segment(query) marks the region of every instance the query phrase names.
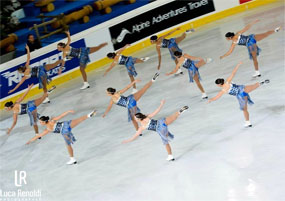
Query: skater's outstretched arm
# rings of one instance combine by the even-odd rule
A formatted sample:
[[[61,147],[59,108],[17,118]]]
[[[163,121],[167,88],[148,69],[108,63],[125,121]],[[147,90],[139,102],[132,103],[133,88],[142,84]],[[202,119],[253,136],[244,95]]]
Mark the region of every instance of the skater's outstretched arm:
[[[222,97],[222,94],[223,96],[225,92],[222,90],[213,98],[212,98],[208,101],[209,103],[214,101],[217,100]]]
[[[177,72],[180,66],[182,65],[183,61],[184,60],[179,60],[179,61],[176,66],[174,70],[169,73],[166,73],[167,77],[168,76]]]
[[[19,88],[24,82],[27,78],[28,77],[24,75],[21,80],[16,86],[16,87],[8,92],[8,94],[12,93],[13,92]]]
[[[174,30],[164,35],[163,34],[160,38],[159,36],[159,39],[157,40],[162,39],[170,35],[179,30],[180,30],[180,27],[179,27]]]
[[[198,57],[192,56],[188,54],[185,53],[183,56],[186,58],[191,59],[193,62],[194,60],[197,61],[197,60],[200,61],[204,59],[200,57]]]
[[[132,135],[134,136],[128,139],[129,140],[124,140],[122,143],[124,144],[135,140],[142,132],[144,130],[141,126],[137,131],[135,135]]]
[[[19,114],[15,113],[13,115],[13,123],[11,127],[11,129],[10,127],[7,131],[8,136],[10,134],[12,130],[15,126],[17,122],[17,119],[18,115]]]
[[[69,46],[71,42],[70,32],[68,31],[65,32],[67,36],[67,42],[65,47]]]
[[[111,99],[109,104],[106,110],[102,116],[104,118],[111,109],[113,105],[113,103],[112,99]]]
[[[220,56],[220,59],[224,59],[223,58],[230,55],[233,51],[236,45],[237,44],[233,43],[232,44],[229,50],[229,51],[222,56]]]
[[[68,31],[65,32],[67,36],[67,42],[64,48],[63,54],[62,56],[62,60],[60,60],[61,64],[61,66],[59,70],[58,74],[62,74],[61,73],[65,64],[66,58],[66,51],[65,51],[68,46],[69,48],[71,41],[70,32]],[[57,63],[56,66],[58,65]]]
[[[146,116],[150,118],[151,118],[155,116],[155,115],[159,113],[165,103],[165,100],[161,100],[160,106],[152,113]]]
[[[239,62],[236,66],[232,72],[232,74],[228,77],[226,81],[227,83],[231,83],[231,82],[237,71],[239,67],[242,63],[243,62]]]
[[[224,93],[225,93],[222,89],[216,96],[208,100],[210,101],[207,102],[211,103],[209,102],[215,101],[221,97]]]
[[[253,25],[260,21],[261,20],[256,19],[258,20],[256,20],[252,22],[246,26],[241,30],[236,33],[239,35],[245,32],[250,29]]]
[[[50,131],[49,132],[46,128],[41,134],[37,135],[28,141],[26,144],[29,144],[34,141],[37,140],[37,139],[42,137],[48,134]]]
[[[126,45],[115,53],[118,55],[120,55],[126,48],[130,46],[131,45],[127,44]]]
[[[24,76],[21,80],[16,86],[16,87],[8,92],[8,94],[12,93],[13,92],[20,87],[22,83],[26,80],[26,76]],[[26,45],[27,55],[27,60],[25,66],[25,67],[29,67],[30,61],[30,52],[29,47],[30,46]]]
[[[117,64],[117,61],[113,61],[109,68],[106,70],[103,76],[106,76],[109,71]]]
[[[22,102],[31,89],[34,85],[35,84],[32,84],[28,86],[28,88],[24,94],[18,99],[17,100],[16,102],[18,103]]]
[[[125,89],[120,90],[119,93],[122,94],[124,93],[129,89],[136,83],[140,82],[142,80],[137,79],[135,80],[124,88]]]
[[[28,67],[30,63],[30,50],[28,45],[26,43],[26,47],[25,47],[27,51],[27,60],[25,66]]]
[[[65,116],[70,113],[76,113],[72,110],[68,110],[70,111],[67,111],[60,115],[52,119],[52,120],[57,121]]]

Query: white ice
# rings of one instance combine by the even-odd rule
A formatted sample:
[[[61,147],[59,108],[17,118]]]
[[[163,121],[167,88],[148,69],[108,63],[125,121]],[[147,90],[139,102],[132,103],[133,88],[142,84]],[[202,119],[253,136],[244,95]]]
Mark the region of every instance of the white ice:
[[[271,80],[270,84],[259,88],[250,94],[255,104],[249,108],[250,116],[253,128],[243,129],[244,119],[235,96],[225,95],[217,101],[209,104],[201,99],[201,95],[195,84],[189,84],[187,71],[184,68],[184,75],[177,77],[164,75],[175,67],[167,50],[163,49],[161,74],[157,81],[142,98],[138,104],[144,113],[152,112],[160,104],[160,100],[166,99],[166,104],[156,119],[170,115],[184,105],[189,105],[190,109],[178,118],[169,128],[175,137],[171,144],[176,161],[166,162],[167,153],[157,133],[150,131],[145,131],[143,136],[129,144],[120,144],[123,140],[132,136],[135,132],[132,124],[127,122],[127,110],[115,105],[105,119],[101,117],[109,102],[109,98],[105,92],[107,87],[123,88],[130,82],[124,66],[116,66],[106,77],[102,76],[105,68],[88,73],[91,88],[85,91],[79,91],[82,83],[81,78],[75,79],[70,83],[59,86],[50,97],[52,104],[39,106],[39,114],[54,116],[72,108],[77,112],[73,115],[68,115],[64,120],[74,119],[91,111],[95,107],[99,110],[96,118],[87,120],[72,130],[77,140],[73,147],[78,164],[71,166],[64,165],[69,159],[62,135],[50,134],[30,145],[24,145],[35,134],[29,125],[28,116],[19,116],[18,123],[9,138],[4,132],[12,123],[12,118],[1,121],[0,150],[0,190],[7,191],[17,190],[14,184],[14,170],[23,170],[27,171],[27,185],[21,186],[22,190],[42,189],[42,201],[196,201],[281,201],[285,199],[285,141],[284,88],[285,84],[284,73],[284,28],[278,33],[272,35],[257,43],[262,50],[258,58],[262,77],[258,79],[252,79],[253,63],[249,60],[246,47],[236,47],[232,55],[222,60],[218,58],[230,48],[230,42],[226,41],[224,34],[229,31],[237,31],[253,20],[260,19],[259,23],[253,26],[247,33],[261,33],[279,26],[284,26],[284,3],[280,2],[271,4],[214,22],[199,28],[182,42],[181,48],[190,55],[213,58],[214,62],[206,65],[200,69],[203,86],[210,97],[215,96],[220,89],[214,84],[216,78],[227,77],[239,61],[244,62],[234,79],[235,84],[251,84],[266,78]],[[156,73],[157,59],[155,47],[153,46],[133,55],[137,57],[150,56],[151,60],[135,66],[142,82],[137,85],[139,89]]]

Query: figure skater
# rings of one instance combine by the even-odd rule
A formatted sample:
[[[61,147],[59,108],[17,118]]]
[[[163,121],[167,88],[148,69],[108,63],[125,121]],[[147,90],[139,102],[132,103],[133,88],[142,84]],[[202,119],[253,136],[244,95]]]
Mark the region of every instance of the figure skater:
[[[131,46],[128,44],[116,52],[111,52],[107,54],[107,57],[114,60],[108,69],[105,71],[104,76],[106,76],[109,71],[117,64],[121,65],[125,65],[129,76],[132,83],[135,80],[134,77],[138,76],[134,65],[137,63],[142,63],[148,60],[149,58],[150,57],[141,58],[139,59],[131,56],[127,56],[121,55],[122,51],[124,51],[127,47]],[[135,83],[133,86],[133,93],[137,92]]]
[[[152,80],[147,83],[144,87],[137,92],[133,94],[126,97],[121,95],[124,93],[131,87],[136,83],[140,81],[139,80],[135,80],[125,88],[117,92],[116,89],[112,88],[107,88],[107,95],[111,97],[110,103],[109,104],[105,112],[102,117],[104,118],[111,109],[114,103],[120,106],[125,107],[128,109],[128,121],[132,121],[134,126],[137,131],[138,129],[138,125],[134,117],[135,114],[141,110],[137,107],[137,102],[144,94],[149,88],[159,75],[157,72],[152,79]]]
[[[255,71],[255,72],[252,77],[254,78],[262,76],[260,75],[259,68],[257,58],[261,50],[257,45],[257,41],[259,41],[280,30],[280,27],[278,27],[274,30],[271,30],[261,34],[251,34],[247,36],[243,35],[242,34],[248,30],[255,24],[260,20],[256,20],[249,24],[241,30],[239,31],[235,34],[233,32],[229,32],[225,34],[226,39],[230,41],[231,39],[232,43],[232,44],[228,52],[222,56],[220,56],[220,59],[224,59],[223,58],[230,55],[233,51],[236,45],[239,45],[246,46],[248,50],[249,56],[250,59],[253,60]]]
[[[168,140],[172,140],[175,136],[168,131],[168,126],[172,123],[179,117],[181,113],[188,109],[188,105],[181,108],[178,112],[176,112],[170,116],[157,120],[151,119],[158,113],[159,113],[165,102],[165,100],[162,100],[160,105],[153,113],[146,115],[145,115],[141,113],[136,113],[135,116],[136,119],[140,124],[141,125],[134,136],[127,140],[124,140],[123,143],[127,143],[132,141],[136,139],[142,131],[146,129],[149,130],[156,131],[159,135],[160,136],[163,143],[166,147],[167,152],[168,156],[166,160],[170,161],[174,161],[175,160],[172,154],[171,147]]]
[[[177,29],[166,34],[158,38],[158,36],[156,35],[151,36],[150,39],[151,44],[156,44],[156,48],[158,55],[158,71],[160,71],[161,61],[161,52],[160,48],[168,48],[169,51],[171,56],[172,60],[174,60],[176,65],[178,63],[177,59],[174,55],[175,50],[176,51],[178,51],[182,52],[182,51],[178,46],[178,45],[181,41],[185,39],[187,33],[188,34],[194,32],[194,29],[187,30],[180,36],[176,38],[164,39],[167,37],[177,31],[181,29],[179,28],[177,28]],[[183,73],[179,67],[177,74],[176,72],[176,75],[180,74],[184,74]]]
[[[79,118],[72,120],[60,122],[58,121],[69,113],[74,113],[73,109],[68,111],[63,113],[57,117],[51,119],[47,116],[41,116],[40,119],[40,124],[46,126],[46,129],[40,134],[29,140],[26,144],[29,144],[39,138],[51,132],[56,133],[61,133],[66,143],[68,152],[70,156],[70,160],[65,164],[69,165],[76,164],[77,162],[78,161],[74,158],[73,151],[71,144],[73,144],[76,140],[73,134],[72,133],[72,129],[81,123],[88,118],[94,117],[96,113],[96,109],[87,115],[85,115]]]
[[[211,58],[207,58],[206,61],[203,58],[191,56],[187,54],[186,53],[182,55],[182,52],[176,51],[173,53],[177,60],[177,64],[175,69],[171,72],[166,74],[168,76],[172,74],[176,73],[181,65],[188,70],[189,78],[189,82],[192,82],[193,84],[193,79],[200,90],[202,94],[202,99],[207,99],[208,97],[203,88],[200,82],[201,78],[200,77],[199,71],[198,69],[203,66],[207,63],[211,62],[212,60]]]
[[[79,89],[83,90],[89,88],[90,88],[90,86],[87,80],[87,75],[85,69],[87,65],[90,61],[89,54],[91,54],[99,50],[105,46],[107,45],[107,43],[103,43],[98,46],[92,47],[88,47],[74,48],[70,46],[71,40],[69,31],[66,31],[67,36],[68,40],[66,44],[61,42],[57,44],[57,47],[58,51],[62,51],[63,53],[64,62],[62,62],[62,63],[60,71],[61,74],[61,72],[66,60],[69,59],[75,58],[79,58],[80,67],[80,71],[84,82],[82,87]]]
[[[31,86],[30,84],[28,88],[26,91],[19,99],[18,98],[14,104],[12,101],[8,102],[5,103],[5,110],[8,111],[13,111],[13,123],[11,127],[11,128],[8,129],[7,134],[9,135],[17,123],[18,115],[28,114],[30,119],[30,125],[34,127],[35,134],[38,135],[39,132],[38,129],[37,121],[38,119],[37,107],[46,99],[47,95],[47,93],[44,93],[43,96],[35,100],[29,101],[26,103],[21,103],[29,92],[33,86],[33,83]]]
[[[16,87],[8,92],[8,93],[12,93],[22,85],[26,79],[33,78],[37,78],[39,83],[39,89],[43,88],[44,93],[49,93],[53,91],[54,88],[55,90],[55,86],[54,86],[49,90],[47,90],[47,85],[51,80],[46,72],[54,68],[62,62],[64,60],[59,60],[52,64],[47,64],[40,66],[33,67],[29,67],[30,61],[30,53],[29,48],[26,44],[27,56],[27,60],[25,65],[18,68],[18,72],[24,75],[21,80],[16,86]],[[48,96],[47,96],[43,103],[50,103]]]
[[[240,109],[243,111],[245,120],[245,127],[252,127],[252,125],[249,120],[249,113],[247,109],[247,103],[252,104],[254,104],[249,95],[250,92],[254,90],[260,86],[264,84],[267,84],[271,81],[267,79],[267,80],[260,82],[258,82],[252,85],[238,85],[231,82],[237,71],[242,62],[240,62],[234,69],[231,75],[227,78],[226,83],[223,78],[216,79],[215,84],[216,82],[217,86],[221,87],[222,89],[215,97],[209,100],[209,103],[218,99],[224,94],[227,93],[231,95],[236,96],[240,106]]]

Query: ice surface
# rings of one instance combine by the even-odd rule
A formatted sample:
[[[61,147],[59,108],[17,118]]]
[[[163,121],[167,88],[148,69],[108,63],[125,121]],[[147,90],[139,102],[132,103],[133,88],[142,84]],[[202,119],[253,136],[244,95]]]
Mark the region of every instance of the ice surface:
[[[166,162],[167,154],[157,133],[146,130],[143,136],[129,144],[120,144],[135,133],[132,124],[127,122],[127,113],[125,108],[114,106],[105,119],[101,117],[109,102],[109,98],[105,92],[107,87],[123,88],[130,82],[124,66],[117,66],[105,77],[101,76],[106,68],[93,71],[88,74],[91,88],[85,91],[79,91],[82,82],[80,77],[68,84],[61,85],[50,97],[52,104],[39,106],[39,112],[45,115],[56,116],[67,110],[73,109],[77,112],[73,115],[68,115],[64,120],[74,119],[91,111],[95,106],[98,110],[98,116],[87,120],[72,130],[77,140],[74,146],[75,156],[79,164],[67,167],[68,155],[61,135],[51,134],[28,146],[24,144],[35,134],[28,123],[28,116],[19,116],[18,123],[10,136],[6,137],[5,129],[12,124],[12,118],[1,121],[0,148],[0,190],[7,191],[17,190],[14,184],[14,170],[23,170],[27,172],[27,185],[21,186],[22,190],[42,189],[42,201],[179,201],[252,201],[280,201],[285,199],[285,152],[284,77],[284,28],[278,33],[272,35],[257,44],[263,50],[258,58],[262,77],[256,80],[250,78],[254,71],[246,47],[236,47],[232,55],[222,60],[218,58],[230,48],[230,42],[225,40],[224,34],[229,31],[238,31],[248,23],[256,19],[262,20],[246,33],[261,33],[281,25],[284,27],[284,3],[278,2],[214,22],[197,29],[196,32],[187,37],[180,46],[187,54],[203,57],[210,57],[215,60],[200,69],[203,85],[209,97],[215,96],[219,89],[214,83],[216,78],[227,77],[239,61],[244,62],[234,79],[235,84],[250,84],[269,77],[271,84],[262,87],[251,93],[254,105],[249,108],[250,118],[254,128],[243,129],[244,120],[235,97],[225,95],[218,101],[208,104],[201,99],[201,95],[195,84],[189,84],[186,69],[184,75],[177,77],[163,75],[173,69],[174,65],[167,50],[163,49],[161,76],[141,99],[138,104],[144,113],[152,112],[160,103],[160,99],[166,99],[166,104],[156,118],[164,117],[171,114],[184,105],[189,105],[190,109],[168,128],[176,137],[171,144],[176,162]],[[150,60],[143,64],[135,65],[142,82],[137,85],[139,89],[156,73],[157,59],[155,50],[153,46],[133,55],[138,57],[151,56]]]

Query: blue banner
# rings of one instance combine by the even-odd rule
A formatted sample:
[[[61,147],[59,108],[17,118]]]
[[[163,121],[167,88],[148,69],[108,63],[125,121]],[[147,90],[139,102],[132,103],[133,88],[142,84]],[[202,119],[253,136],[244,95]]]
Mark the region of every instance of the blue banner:
[[[26,62],[15,66],[10,68],[10,69],[3,71],[0,73],[1,89],[0,97],[1,99],[16,93],[27,88],[29,84],[35,83],[33,84],[38,84],[38,79],[36,78],[31,78],[27,79],[17,90],[10,94],[7,93],[11,90],[21,81],[23,75],[18,72],[17,70],[20,66],[24,66]],[[55,63],[57,61],[62,58],[62,52],[57,51],[59,50],[55,50],[35,58],[31,58],[30,63],[30,67],[38,66]],[[79,59],[77,58],[73,58],[73,59],[66,61],[65,66],[62,72],[63,73],[71,70],[79,66]],[[71,43],[71,46],[76,48],[85,47],[86,47],[86,45],[84,39],[82,39],[75,42]],[[47,72],[50,78],[52,78],[57,76],[60,65]]]

